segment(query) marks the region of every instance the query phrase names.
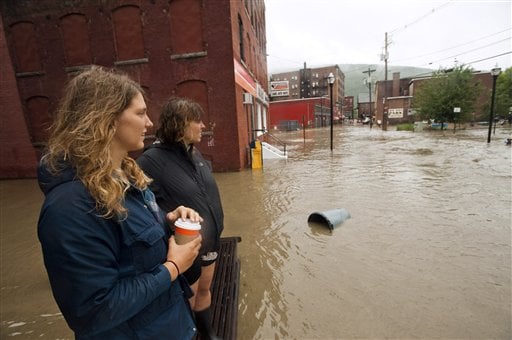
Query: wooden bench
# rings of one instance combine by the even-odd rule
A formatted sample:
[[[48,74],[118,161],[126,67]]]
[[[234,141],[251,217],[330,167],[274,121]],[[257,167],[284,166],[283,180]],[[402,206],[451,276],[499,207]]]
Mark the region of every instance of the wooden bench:
[[[212,289],[212,302],[211,304],[213,329],[218,336],[225,340],[237,340],[238,299],[240,280],[240,262],[237,255],[237,244],[242,241],[240,237],[226,237],[221,239],[219,256],[216,263],[216,267],[211,289]]]

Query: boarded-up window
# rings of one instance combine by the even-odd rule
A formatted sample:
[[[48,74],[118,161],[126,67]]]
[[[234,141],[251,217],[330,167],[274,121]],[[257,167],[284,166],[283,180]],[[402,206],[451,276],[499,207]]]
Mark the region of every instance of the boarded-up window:
[[[181,97],[189,98],[196,101],[203,109],[205,113],[202,119],[208,129],[208,124],[210,123],[209,114],[208,96],[208,92],[206,82],[199,80],[190,80],[178,84],[177,93],[178,96]]]
[[[115,38],[115,43],[117,55],[117,60],[126,60],[141,59],[145,57],[144,52],[144,44],[142,31],[141,12],[139,8],[135,6],[124,6],[116,9],[112,12],[113,26]]]
[[[16,72],[22,72],[41,71],[41,63],[37,44],[37,40],[33,23],[29,22],[20,22],[12,25],[11,29],[14,45],[16,65]]]
[[[240,58],[242,61],[246,61],[245,57],[244,38],[244,31],[243,22],[239,14],[238,18],[239,40],[239,46]]]
[[[48,130],[50,126],[51,122],[49,115],[49,101],[47,97],[35,96],[30,98],[26,100],[27,112],[27,124],[29,128],[29,132],[33,143],[41,143],[46,141],[48,134]]]
[[[60,25],[67,65],[70,66],[91,64],[91,59],[90,44],[86,19],[84,15],[76,14],[72,14],[61,18]]]
[[[199,52],[204,50],[203,37],[202,39],[201,2],[198,0],[173,0],[170,5],[170,18],[171,34],[172,54],[182,54],[186,53]]]

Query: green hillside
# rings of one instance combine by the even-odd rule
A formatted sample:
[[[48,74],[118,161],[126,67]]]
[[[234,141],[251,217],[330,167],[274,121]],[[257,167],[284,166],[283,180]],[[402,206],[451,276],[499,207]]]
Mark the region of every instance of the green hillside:
[[[352,96],[356,97],[360,93],[368,93],[368,88],[363,81],[367,78],[367,73],[362,73],[368,70],[369,66],[373,70],[377,70],[371,74],[374,81],[384,81],[384,65],[353,64],[338,64],[345,76],[345,96]],[[428,76],[434,70],[433,69],[404,66],[388,66],[388,80],[392,80],[393,73],[398,72],[400,73],[400,78]]]
[[[356,97],[360,93],[368,93],[368,88],[363,81],[367,77],[367,73],[362,72],[367,71],[369,67],[373,70],[377,70],[371,74],[373,81],[384,81],[384,64],[338,64],[345,76],[345,96],[352,96]],[[393,73],[398,72],[400,73],[400,78],[429,76],[434,70],[432,69],[407,66],[388,66],[388,80],[392,80]],[[296,71],[299,69],[280,69],[279,70],[269,71],[269,77],[273,74]],[[330,66],[331,65],[308,65],[308,68],[318,68]]]

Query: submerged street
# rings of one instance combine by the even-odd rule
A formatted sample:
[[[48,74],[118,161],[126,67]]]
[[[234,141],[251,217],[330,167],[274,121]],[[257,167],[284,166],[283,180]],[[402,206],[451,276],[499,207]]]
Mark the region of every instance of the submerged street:
[[[435,338],[510,339],[512,335],[511,322],[511,261],[512,149],[503,142],[511,133],[510,127],[497,129],[490,144],[486,143],[487,129],[420,132],[381,131],[377,127],[345,126],[334,127],[334,151],[329,150],[329,128],[274,133],[287,143],[288,160],[264,160],[263,169],[214,174],[219,185],[226,215],[224,236],[241,236],[237,251],[241,261],[241,285],[239,294],[238,339],[266,339]],[[44,267],[36,231],[38,214],[43,198],[35,180],[0,181],[1,203],[1,339],[72,339],[73,335],[66,325],[52,297]],[[345,207],[352,217],[331,232],[326,227],[306,222],[310,213]]]

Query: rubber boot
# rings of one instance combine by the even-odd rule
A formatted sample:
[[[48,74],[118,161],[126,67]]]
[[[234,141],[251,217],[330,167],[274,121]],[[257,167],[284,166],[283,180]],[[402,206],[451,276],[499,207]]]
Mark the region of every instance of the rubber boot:
[[[198,331],[201,340],[222,340],[220,337],[216,336],[212,328],[211,312],[211,308],[209,306],[207,309],[200,311],[194,311],[195,318]]]

